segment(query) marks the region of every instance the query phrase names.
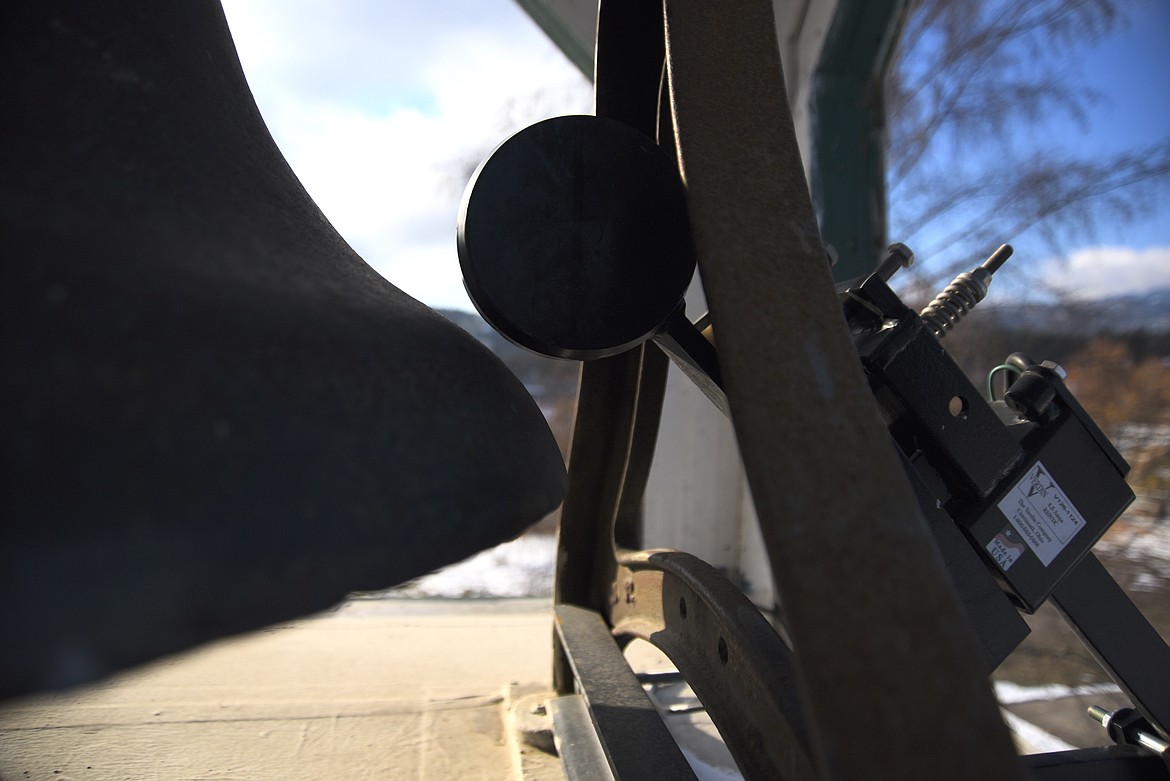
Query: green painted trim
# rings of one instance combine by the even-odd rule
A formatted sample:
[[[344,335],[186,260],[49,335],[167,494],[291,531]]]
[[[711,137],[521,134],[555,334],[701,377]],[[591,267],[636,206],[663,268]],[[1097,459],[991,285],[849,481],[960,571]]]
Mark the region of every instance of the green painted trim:
[[[540,0],[515,0],[518,4],[578,69],[589,79],[593,80],[595,55],[593,40],[583,41],[576,37],[555,12],[551,10]]]
[[[833,274],[839,282],[871,272],[884,255],[886,247],[885,120],[882,89],[890,56],[897,41],[907,4],[906,0],[840,0],[814,75],[812,192],[821,220],[822,236],[837,249],[839,260]]]
[[[833,273],[839,281],[870,273],[884,255],[886,246],[885,143],[884,108],[881,87],[903,20],[908,0],[839,0],[814,76],[812,192],[821,220],[822,235],[837,249],[839,261]],[[543,0],[515,0],[528,15],[587,78],[593,79],[595,56],[593,39],[583,42]]]

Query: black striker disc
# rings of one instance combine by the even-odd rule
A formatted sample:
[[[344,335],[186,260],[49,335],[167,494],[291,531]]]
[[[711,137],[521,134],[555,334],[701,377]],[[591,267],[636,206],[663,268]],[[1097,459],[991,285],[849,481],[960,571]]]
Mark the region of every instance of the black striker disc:
[[[467,291],[482,315],[502,334],[519,345],[547,356],[584,360],[621,353],[652,335],[677,308],[693,275],[695,262],[683,186],[669,158],[655,142],[624,123],[592,116],[566,116],[539,122],[507,139],[479,166],[464,195],[458,225],[458,252]]]

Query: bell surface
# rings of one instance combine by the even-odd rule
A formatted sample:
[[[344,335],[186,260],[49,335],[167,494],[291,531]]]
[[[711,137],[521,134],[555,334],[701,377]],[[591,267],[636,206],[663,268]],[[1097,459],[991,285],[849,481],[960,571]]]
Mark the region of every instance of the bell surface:
[[[0,696],[76,683],[195,644],[327,608],[351,592],[393,586],[513,537],[558,506],[567,482],[560,453],[534,401],[500,361],[471,337],[382,278],[355,254],[315,206],[273,143],[245,81],[221,8],[207,2],[77,2],[26,2],[5,11],[0,127],[7,160],[0,186],[0,411],[0,529]]]

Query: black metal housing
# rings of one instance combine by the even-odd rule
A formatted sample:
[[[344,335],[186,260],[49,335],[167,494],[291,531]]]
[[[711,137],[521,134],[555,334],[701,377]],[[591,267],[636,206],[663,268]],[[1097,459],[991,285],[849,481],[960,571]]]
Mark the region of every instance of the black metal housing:
[[[842,292],[842,300],[864,368],[892,435],[936,502],[961,526],[1015,601],[1030,613],[1037,609],[1133,499],[1133,493],[1125,481],[1128,465],[1064,385],[1057,372],[1042,366],[1029,367],[1009,390],[1007,402],[987,403],[916,314],[903,305],[880,275],[873,274],[858,287]]]

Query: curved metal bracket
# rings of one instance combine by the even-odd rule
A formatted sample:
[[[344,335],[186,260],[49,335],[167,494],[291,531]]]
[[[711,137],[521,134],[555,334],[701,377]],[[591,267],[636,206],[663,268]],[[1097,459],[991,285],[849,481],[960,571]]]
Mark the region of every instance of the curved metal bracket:
[[[674,551],[619,552],[609,614],[615,635],[641,638],[653,644],[671,659],[704,705],[746,778],[816,778],[812,749],[801,700],[799,678],[793,653],[752,602],[714,568],[690,554]]]

